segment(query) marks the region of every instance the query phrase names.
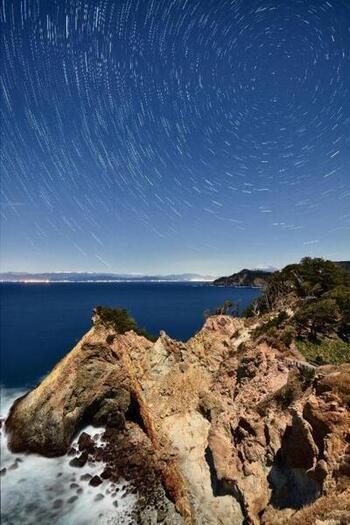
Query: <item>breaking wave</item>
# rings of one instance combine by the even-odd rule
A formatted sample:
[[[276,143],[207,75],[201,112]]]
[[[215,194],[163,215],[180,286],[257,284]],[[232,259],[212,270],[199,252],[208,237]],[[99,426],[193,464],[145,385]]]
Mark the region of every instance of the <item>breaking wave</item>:
[[[1,433],[1,524],[6,525],[49,525],[89,525],[102,524],[128,525],[134,523],[130,515],[138,497],[128,491],[129,484],[122,480],[115,483],[106,480],[96,488],[88,484],[90,477],[101,474],[105,465],[99,463],[87,462],[83,468],[73,468],[69,463],[71,457],[67,456],[56,458],[46,458],[33,454],[14,454],[9,451],[5,432],[2,426]],[[1,388],[1,419],[5,419],[13,402],[26,392],[17,389]],[[88,427],[83,430],[99,441],[104,430],[93,427]]]

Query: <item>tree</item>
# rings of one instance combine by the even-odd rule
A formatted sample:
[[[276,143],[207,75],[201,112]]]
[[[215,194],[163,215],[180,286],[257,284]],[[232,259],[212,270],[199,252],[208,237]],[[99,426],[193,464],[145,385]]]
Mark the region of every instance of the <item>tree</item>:
[[[230,315],[235,316],[233,315],[238,315],[239,305],[237,302],[234,302],[230,300],[225,300],[224,303],[215,310],[215,315]]]
[[[93,316],[93,320],[95,324],[102,324],[108,328],[112,328],[117,334],[123,334],[128,331],[132,331],[147,338],[152,341],[156,341],[156,337],[148,333],[144,328],[140,328],[133,317],[131,317],[127,310],[123,308],[113,308],[102,306],[98,306],[94,309]]]
[[[327,334],[336,330],[341,320],[341,314],[338,306],[335,300],[331,298],[325,298],[308,303],[301,307],[299,309],[296,313],[294,319],[300,333],[305,330],[310,333],[310,338],[316,341],[319,334]]]
[[[341,317],[338,330],[340,337],[341,337],[349,341],[350,337],[350,287],[342,286],[338,286],[326,295],[329,298],[334,299],[340,311]]]

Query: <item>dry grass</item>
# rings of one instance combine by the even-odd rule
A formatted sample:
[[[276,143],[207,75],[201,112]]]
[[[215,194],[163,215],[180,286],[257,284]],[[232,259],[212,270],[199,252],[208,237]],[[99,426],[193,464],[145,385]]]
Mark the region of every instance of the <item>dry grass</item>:
[[[342,400],[344,404],[350,405],[350,365],[344,365],[339,367],[337,372],[328,375],[319,382],[321,387],[327,387],[337,393]]]
[[[350,488],[339,494],[333,494],[321,497],[312,504],[298,511],[290,518],[281,522],[281,525],[315,525],[318,520],[334,520],[337,525],[348,525],[350,522]]]

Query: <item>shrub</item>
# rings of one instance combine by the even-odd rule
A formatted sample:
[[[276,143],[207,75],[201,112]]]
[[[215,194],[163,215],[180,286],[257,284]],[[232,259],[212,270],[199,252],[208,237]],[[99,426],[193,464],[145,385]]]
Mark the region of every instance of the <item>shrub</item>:
[[[315,369],[309,366],[304,366],[304,367],[300,369],[300,376],[302,380],[305,387],[311,386],[314,380],[316,373]]]
[[[281,334],[280,337],[282,341],[285,345],[289,347],[295,338],[296,336],[296,332],[295,328],[291,325],[287,325]]]
[[[287,386],[279,391],[276,395],[275,398],[281,406],[282,408],[286,408],[290,406],[290,405],[296,398],[294,390],[289,386]]]
[[[253,332],[253,336],[256,338],[264,334],[267,334],[273,331],[273,329],[278,328],[288,319],[288,315],[285,311],[281,311],[278,315],[270,319],[266,322],[256,327]]]
[[[134,318],[130,316],[130,315],[126,309],[119,308],[117,309],[101,306],[97,306],[94,311],[94,314],[96,318],[96,324],[102,324],[107,327],[113,328],[114,331],[119,334],[123,334],[128,331],[133,331],[139,335],[141,335],[152,341],[156,340],[156,337],[151,335],[143,328],[139,328]]]
[[[309,361],[318,365],[331,364],[339,365],[340,364],[350,362],[350,344],[341,340],[339,337],[335,337],[333,338],[323,338],[316,342],[300,339],[300,338],[296,340],[296,345],[301,354]]]

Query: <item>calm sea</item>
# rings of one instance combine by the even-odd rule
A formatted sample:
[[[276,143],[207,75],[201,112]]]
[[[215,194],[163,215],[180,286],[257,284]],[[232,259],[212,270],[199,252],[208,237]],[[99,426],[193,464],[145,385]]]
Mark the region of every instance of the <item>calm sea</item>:
[[[51,369],[61,357],[72,348],[91,325],[91,314],[94,307],[98,305],[127,308],[140,326],[144,327],[151,333],[157,335],[160,330],[165,330],[171,337],[182,340],[188,340],[203,324],[203,312],[221,305],[227,299],[237,301],[242,311],[260,293],[258,289],[246,288],[218,288],[205,283],[148,283],[71,283],[25,284],[13,283],[0,285],[1,307],[1,365],[2,373],[1,384],[7,387],[21,387],[30,386]]]
[[[53,283],[49,284],[0,284],[1,300],[1,342],[2,386],[0,398],[0,417],[6,418],[10,407],[16,398],[21,395],[51,369],[60,358],[71,349],[91,325],[91,311],[97,305],[127,308],[141,326],[156,335],[162,328],[174,338],[185,340],[192,336],[203,324],[203,310],[216,308],[227,299],[239,302],[242,311],[260,291],[248,288],[218,288],[201,283]],[[88,462],[83,469],[76,469],[69,464],[70,456],[49,459],[35,455],[13,454],[8,450],[6,433],[1,432],[0,449],[0,468],[7,472],[1,479],[1,522],[5,525],[48,525],[82,525],[115,523],[126,525],[134,523],[130,516],[138,497],[128,493],[128,483],[121,479],[117,484],[116,492],[112,491],[107,479],[96,489],[81,479],[81,474],[98,475],[104,469],[101,464]],[[93,427],[83,429],[91,435],[104,431]]]

